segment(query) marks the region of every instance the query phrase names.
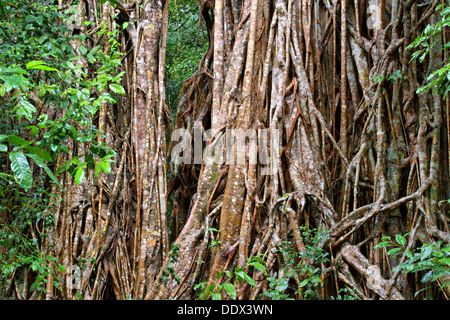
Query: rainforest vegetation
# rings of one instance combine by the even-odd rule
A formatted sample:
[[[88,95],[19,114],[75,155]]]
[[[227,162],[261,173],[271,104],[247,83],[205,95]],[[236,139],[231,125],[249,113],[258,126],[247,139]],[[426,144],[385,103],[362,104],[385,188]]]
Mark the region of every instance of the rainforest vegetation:
[[[59,300],[187,299],[292,300],[448,300],[450,296],[450,98],[450,2],[443,0],[0,0],[0,297],[6,299]]]

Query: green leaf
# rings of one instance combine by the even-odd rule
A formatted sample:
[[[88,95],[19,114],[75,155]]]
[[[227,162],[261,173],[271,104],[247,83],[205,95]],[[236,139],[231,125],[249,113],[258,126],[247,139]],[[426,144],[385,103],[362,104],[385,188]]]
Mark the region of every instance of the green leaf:
[[[450,258],[445,257],[440,259],[439,258],[439,262],[443,264],[447,264],[445,265],[450,266]]]
[[[410,259],[413,259],[413,253],[411,251],[407,250],[405,252],[406,256]]]
[[[260,271],[264,274],[266,274],[266,272],[265,268],[261,263],[257,262],[252,262],[248,264],[251,266],[252,266]]]
[[[33,104],[25,100],[21,100],[19,104],[19,106],[16,112],[16,113],[20,120],[23,116],[24,117],[28,120],[31,120],[33,116],[33,114],[37,111]]]
[[[233,299],[236,299],[236,290],[233,284],[229,283],[225,283],[223,286],[228,295]]]
[[[213,293],[211,294],[212,300],[221,300],[221,294],[219,293]]]
[[[393,244],[388,241],[384,241],[382,242],[381,242],[375,245],[374,248],[377,248],[388,247],[392,245]]]
[[[89,63],[93,64],[95,61],[95,57],[90,53],[89,52],[86,56],[86,60],[87,59]]]
[[[307,285],[309,282],[309,278],[304,280],[300,283],[299,287],[303,287]]]
[[[12,152],[8,155],[11,162],[11,168],[14,173],[14,178],[19,185],[26,190],[30,189],[32,185],[32,180],[31,169],[27,160],[25,156],[20,150],[16,152]]]
[[[89,53],[89,54],[93,55],[97,53],[97,52],[101,47],[102,46],[98,45],[94,47],[93,47]]]
[[[79,48],[80,53],[83,55],[85,55],[88,51],[88,50],[84,45],[80,45]]]
[[[388,255],[392,255],[396,253],[402,249],[398,247],[394,248],[393,248],[388,251],[387,252]]]
[[[14,75],[0,76],[0,79],[4,80],[5,82],[9,88],[9,89],[16,88],[20,88],[25,79],[22,75],[18,74],[12,74]]]
[[[406,243],[406,241],[405,237],[402,236],[398,234],[395,237],[395,238],[398,244],[402,245],[403,247]]]
[[[30,61],[26,66],[27,69],[35,69],[47,71],[54,71],[58,72],[59,70],[56,69],[45,65],[42,61]]]
[[[109,74],[101,74],[97,76],[97,80],[102,83],[112,80],[114,78]]]
[[[113,83],[109,85],[110,90],[117,94],[125,94],[125,90],[124,89],[121,85],[114,83]]]
[[[101,171],[105,172],[103,173],[109,174],[111,171],[110,161],[106,160],[108,159],[103,159],[100,163],[100,167]]]
[[[256,284],[255,280],[248,275],[249,274],[244,273],[243,276],[246,282],[250,284],[251,286],[255,287],[256,285]]]
[[[35,126],[29,126],[31,127],[26,127],[30,129],[30,134],[31,136],[35,136],[39,131],[39,128]]]
[[[0,144],[0,152],[6,152],[8,149],[7,145],[3,144]]]
[[[117,83],[121,81],[122,77],[125,73],[125,71],[123,71],[121,72],[115,76],[112,80],[112,82],[116,82]]]
[[[75,173],[75,175],[74,180],[77,185],[80,185],[84,179],[85,173],[84,169],[82,167],[78,167]]]
[[[421,280],[422,283],[429,281],[432,277],[433,273],[433,271],[431,270],[425,274]]]
[[[117,102],[117,101],[114,97],[114,96],[108,93],[103,93],[99,98],[104,101],[106,101],[110,103],[114,103],[113,104]]]
[[[422,247],[421,254],[422,252],[421,257],[421,261],[425,260],[431,253],[433,251],[433,247],[430,245]]]

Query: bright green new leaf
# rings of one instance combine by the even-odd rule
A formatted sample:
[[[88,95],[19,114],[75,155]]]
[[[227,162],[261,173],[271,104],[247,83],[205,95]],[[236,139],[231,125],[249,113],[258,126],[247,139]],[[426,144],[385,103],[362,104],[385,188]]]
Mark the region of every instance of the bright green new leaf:
[[[125,90],[124,89],[121,85],[114,83],[113,83],[109,85],[110,90],[117,94],[125,94]]]
[[[56,69],[48,66],[46,65],[41,61],[32,61],[28,63],[27,62],[26,68],[29,69],[35,69],[47,71],[54,71],[58,72],[60,71]]]
[[[84,179],[85,175],[85,172],[83,168],[82,167],[78,167],[75,173],[75,175],[74,180],[77,185],[80,185]]]
[[[225,283],[223,286],[228,295],[233,299],[236,299],[236,290],[233,284],[229,283]]]

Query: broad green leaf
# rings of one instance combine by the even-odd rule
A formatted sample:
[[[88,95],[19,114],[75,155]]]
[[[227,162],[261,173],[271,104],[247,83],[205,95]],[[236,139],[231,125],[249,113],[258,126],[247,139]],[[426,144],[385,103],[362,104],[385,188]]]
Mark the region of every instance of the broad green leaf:
[[[252,266],[260,271],[265,274],[266,274],[266,272],[265,268],[261,263],[257,262],[252,262],[248,264],[251,266]]]
[[[228,295],[233,299],[236,299],[236,290],[233,284],[229,283],[225,283],[223,286]]]
[[[88,62],[92,64],[95,63],[95,59],[94,55],[93,55],[90,53],[89,52],[86,56],[86,58],[88,61]]]
[[[254,287],[255,285],[256,287],[256,283],[255,280],[248,275],[249,274],[244,273],[243,276],[246,282],[250,284],[250,285]]]
[[[6,83],[1,85],[0,86],[0,96],[2,97],[11,89],[10,87],[8,91],[8,87]]]
[[[79,185],[83,182],[85,174],[85,170],[81,167],[78,167],[75,173],[75,175],[74,180],[77,185]]]
[[[35,69],[47,71],[54,71],[58,72],[59,70],[56,69],[48,66],[46,65],[41,61],[30,61],[26,66],[27,69],[31,69],[31,70]]]
[[[110,90],[117,94],[125,94],[125,90],[124,89],[121,85],[114,83],[113,83],[109,85]]]
[[[34,114],[37,111],[33,104],[25,100],[21,100],[18,107],[16,111],[16,113],[20,120],[23,116],[24,117],[28,120],[31,120]]]
[[[21,75],[19,74],[14,74],[12,75],[0,76],[0,79],[4,80],[5,84],[7,84],[8,87],[13,88],[20,88],[20,87],[24,81],[25,78]]]
[[[89,53],[89,54],[93,55],[97,53],[97,52],[101,47],[102,46],[98,45],[94,47],[93,47]]]
[[[450,266],[450,258],[445,257],[440,259],[439,258],[439,262],[443,264],[447,264],[445,265]]]
[[[84,45],[80,45],[79,48],[80,53],[83,55],[85,55],[88,51],[88,50]]]
[[[100,103],[99,100],[98,98],[93,104],[87,104],[85,107],[88,112],[93,116],[95,115],[99,108],[99,105],[101,105],[101,101]],[[97,103],[98,101],[99,103]]]
[[[100,82],[106,82],[111,80],[114,78],[109,74],[101,74],[97,76],[97,80]]]
[[[109,174],[111,171],[110,161],[106,160],[108,159],[103,159],[100,163],[100,167],[101,171],[105,172],[103,173]]]
[[[403,247],[406,243],[406,241],[405,237],[404,237],[401,235],[397,234],[395,237],[396,240],[398,244],[402,245]]]
[[[43,61],[38,61],[34,60],[36,61],[31,61],[27,63],[26,68],[29,69],[30,69],[37,66],[41,65],[45,65]]]
[[[431,253],[433,251],[433,247],[430,245],[422,247],[422,249],[421,253],[422,253],[421,257],[421,261],[425,260]]]
[[[300,283],[299,287],[303,287],[307,285],[309,282],[309,278],[304,280]]]
[[[0,144],[0,152],[6,152],[8,150],[7,145],[3,144]]]
[[[14,173],[14,179],[18,182],[20,186],[26,190],[30,189],[32,185],[32,179],[31,170],[28,162],[25,156],[22,151],[12,152],[8,155],[11,162],[11,168]]]
[[[402,249],[398,247],[394,248],[393,248],[388,251],[387,252],[388,255],[392,255],[396,253]]]
[[[116,82],[118,83],[121,79],[122,77],[125,73],[125,71],[123,71],[121,72],[115,76],[112,80],[112,82]]]
[[[113,104],[117,102],[117,101],[114,97],[114,96],[108,93],[103,93],[105,94],[102,94],[99,98],[104,101],[106,101],[110,103],[114,103]]]

